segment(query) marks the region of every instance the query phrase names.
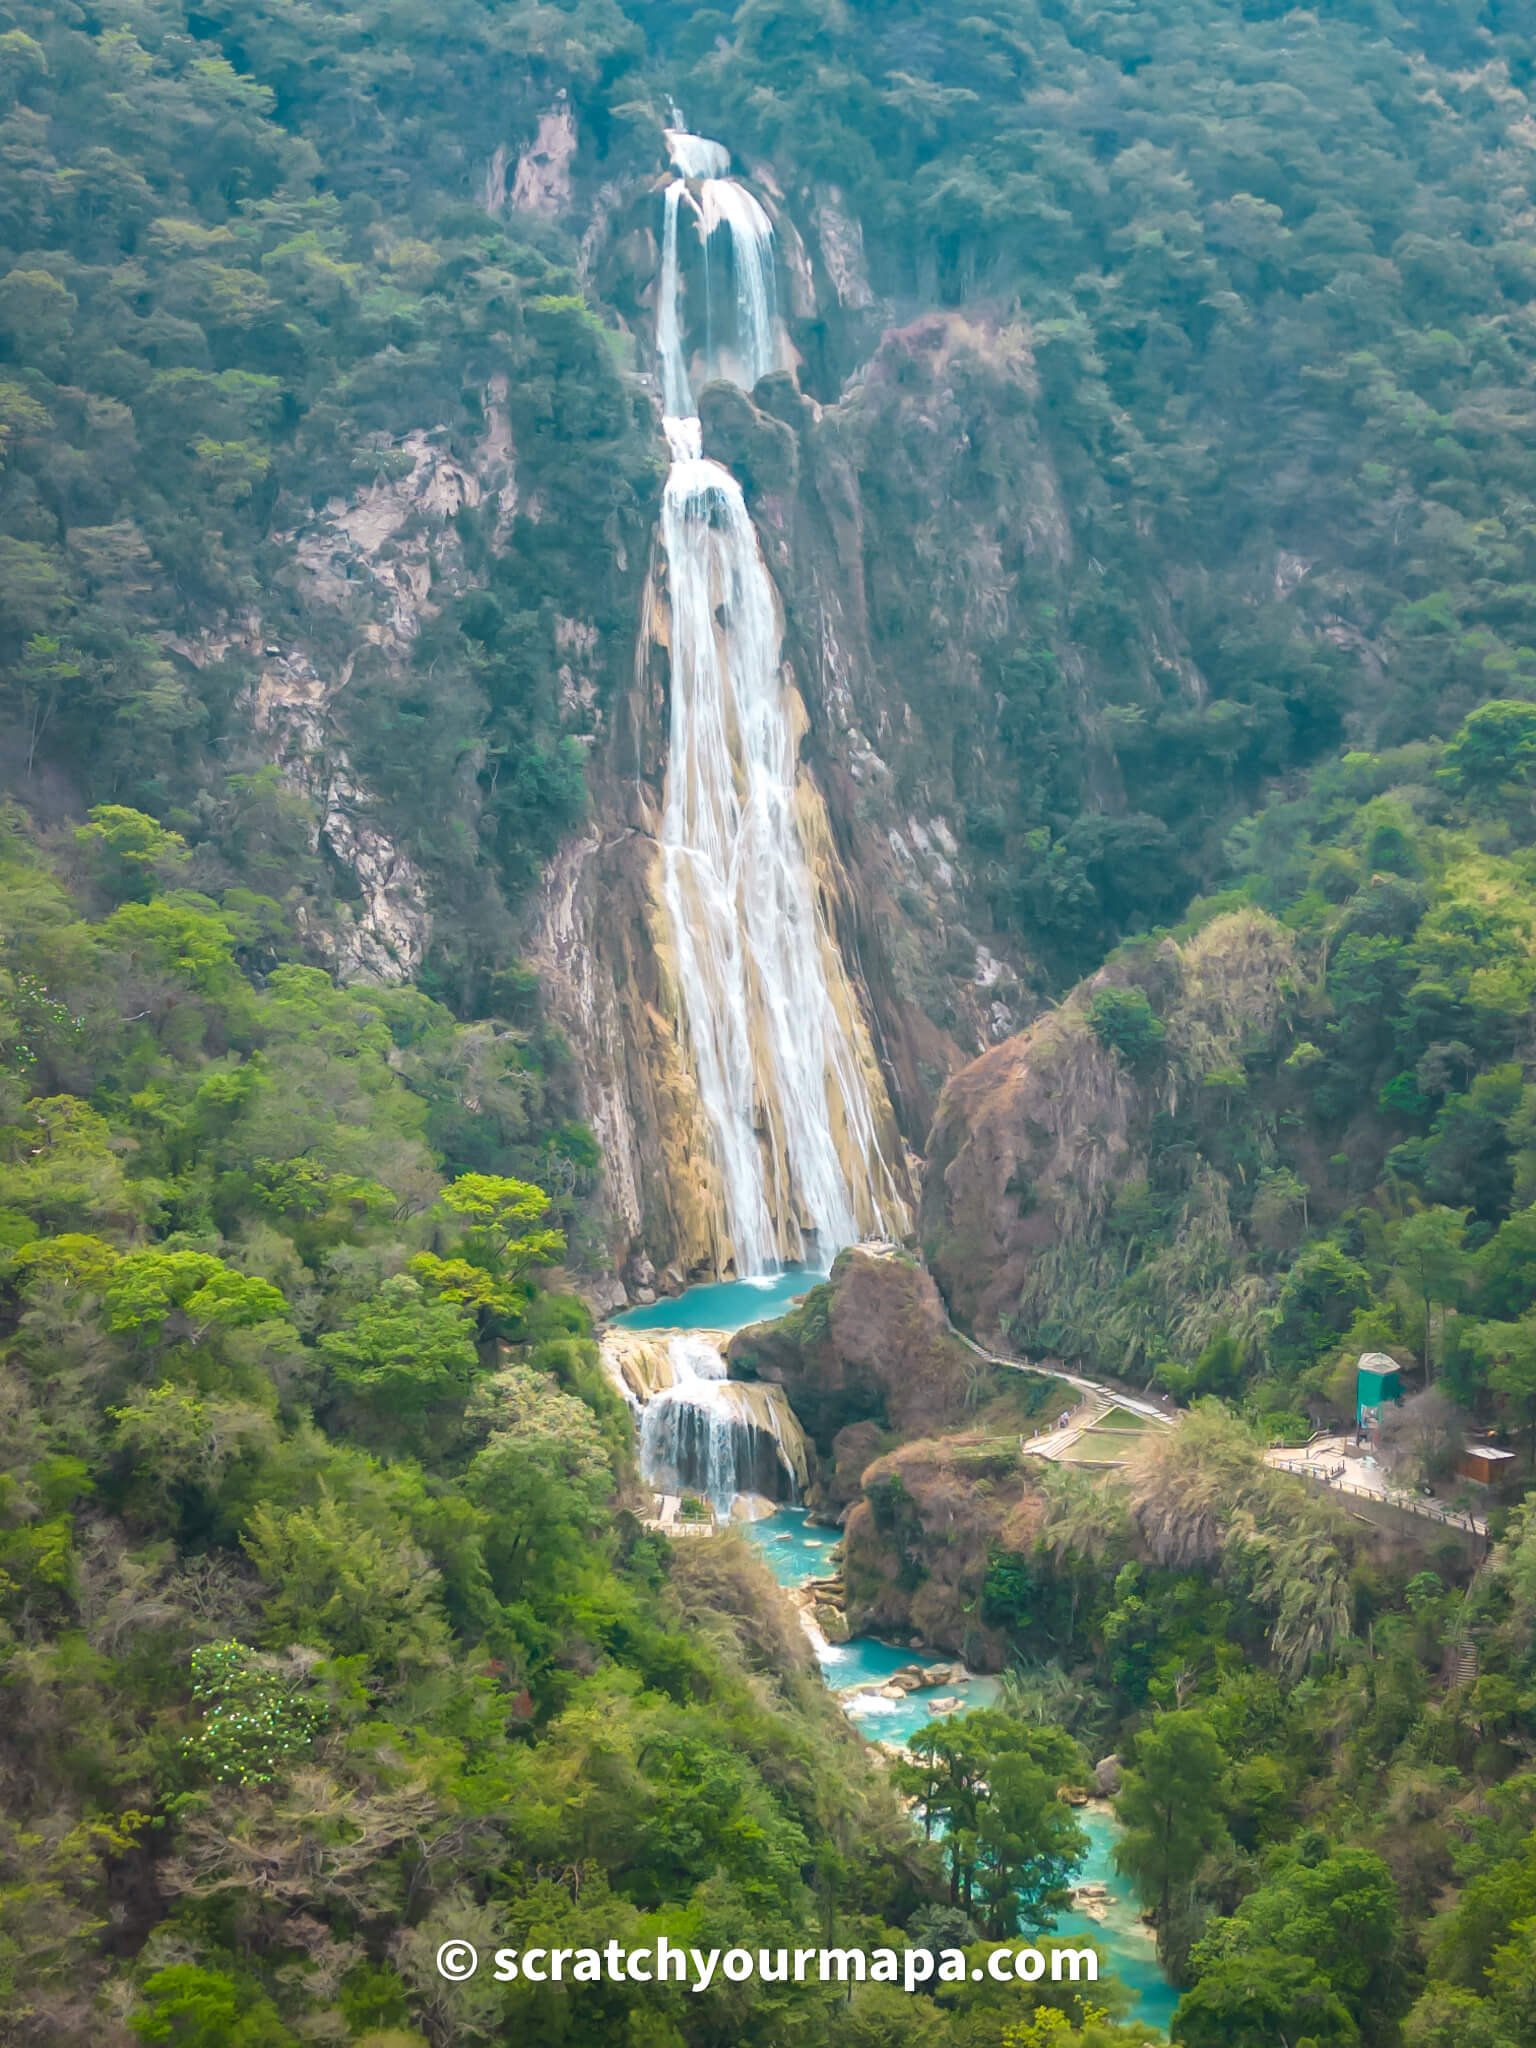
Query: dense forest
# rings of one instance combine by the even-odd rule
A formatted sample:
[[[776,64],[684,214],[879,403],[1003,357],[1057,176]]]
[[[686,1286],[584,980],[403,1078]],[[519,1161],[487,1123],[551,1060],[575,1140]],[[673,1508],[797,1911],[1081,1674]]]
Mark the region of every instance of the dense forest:
[[[1536,2037],[1536,1519],[1511,1486],[1485,1545],[1385,1540],[1263,1464],[1261,1446],[1352,1412],[1354,1360],[1387,1351],[1409,1383],[1385,1451],[1405,1481],[1442,1483],[1469,1427],[1536,1461],[1536,38],[1515,0],[978,0],[956,19],[911,0],[444,0],[437,6],[0,0],[0,2037],[27,2044],[402,2048],[516,2040],[638,2048],[1143,2048],[1119,1986],[511,1985],[440,1978],[441,1939],[988,1947],[1052,1928],[1083,1844],[1064,1801],[1115,1753],[1122,1862],[1182,1996],[1172,2038],[1201,2048],[1519,2048]],[[894,1770],[847,1725],[791,1608],[737,1537],[675,1545],[646,1528],[630,1415],[600,1366],[591,1304],[610,1268],[603,1152],[535,956],[541,887],[620,769],[662,462],[647,285],[673,99],[774,201],[795,370],[700,408],[760,516],[848,869],[938,818],[864,933],[874,1000],[921,1010],[926,1162],[920,1244],[958,1322],[1015,1352],[1155,1390],[1186,1418],[1106,1481],[1051,1474],[950,1419],[868,1429],[867,1544],[914,1587],[985,1529],[968,1611],[1006,1669],[997,1707],[925,1730]],[[884,760],[812,690],[813,555],[859,581],[851,700]],[[1011,1005],[991,1036],[972,1030],[981,955]]]

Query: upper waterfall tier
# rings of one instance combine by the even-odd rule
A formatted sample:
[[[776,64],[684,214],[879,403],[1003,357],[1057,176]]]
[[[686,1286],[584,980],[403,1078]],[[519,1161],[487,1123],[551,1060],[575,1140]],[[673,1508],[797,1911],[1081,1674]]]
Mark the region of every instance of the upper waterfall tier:
[[[702,179],[725,178],[730,171],[730,153],[724,144],[674,128],[664,131],[670,158],[675,168],[686,178]]]
[[[727,176],[729,156],[723,145],[679,131],[666,131],[672,160],[680,175],[667,188],[664,198],[663,244],[657,308],[657,340],[662,372],[664,413],[682,418],[694,412],[679,243],[680,222],[685,207],[702,245],[703,338],[700,353],[702,379],[725,378],[749,389],[781,364],[772,222],[754,194]]]

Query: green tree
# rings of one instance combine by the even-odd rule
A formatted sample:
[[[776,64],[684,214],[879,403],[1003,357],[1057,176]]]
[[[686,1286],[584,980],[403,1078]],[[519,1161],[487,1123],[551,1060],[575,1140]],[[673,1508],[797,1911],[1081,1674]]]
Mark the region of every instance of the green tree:
[[[191,1659],[192,1697],[201,1715],[202,1726],[184,1745],[185,1756],[214,1782],[248,1786],[272,1783],[288,1760],[309,1753],[324,1713],[293,1678],[283,1676],[274,1660],[234,1640],[197,1648]]]
[[[1536,703],[1499,699],[1483,704],[1469,715],[1446,748],[1444,774],[1459,794],[1476,804],[1500,804],[1515,790],[1527,791],[1536,761]]]
[[[1364,2041],[1390,2040],[1406,2007],[1408,1978],[1398,1886],[1382,1858],[1364,1849],[1340,1848],[1313,1862],[1300,1857],[1273,1871],[1230,1917],[1217,1921],[1195,1948],[1190,1962],[1198,1984],[1209,1969],[1221,1974],[1229,1964],[1282,1954],[1316,1973],[1341,2002]]]
[[[411,1271],[440,1298],[477,1311],[487,1336],[497,1327],[514,1323],[528,1300],[528,1277],[539,1267],[562,1257],[567,1246],[563,1232],[550,1226],[539,1227],[551,1207],[549,1195],[536,1185],[503,1176],[472,1172],[460,1176],[441,1192],[439,1207],[446,1217],[459,1220],[463,1228],[450,1256],[424,1252],[411,1259]]]
[[[1487,1373],[1487,1384],[1508,1403],[1527,1434],[1527,1456],[1536,1461],[1536,1310],[1513,1322],[1485,1322],[1476,1326],[1470,1340]]]
[[[1179,1710],[1160,1714],[1137,1738],[1132,1765],[1115,1806],[1123,1831],[1114,1851],[1117,1868],[1128,1876],[1166,1929],[1176,1894],[1189,1888],[1206,1857],[1228,1840],[1225,1814],[1228,1762],[1209,1721],[1197,1711]]]
[[[141,812],[121,805],[96,805],[88,814],[90,822],[76,831],[76,841],[89,858],[106,892],[114,902],[146,899],[156,887],[173,883],[189,859],[184,837],[165,828]]]
[[[450,1300],[429,1301],[416,1280],[402,1274],[388,1282],[380,1294],[358,1308],[339,1330],[322,1335],[319,1344],[337,1382],[382,1421],[407,1429],[446,1403],[461,1409],[479,1364],[471,1322],[463,1309]]]
[[[952,1903],[967,1912],[980,1911],[990,1932],[1000,1938],[1020,1927],[1048,1928],[1068,1900],[1067,1878],[1086,1852],[1087,1838],[1058,1794],[1063,1782],[1080,1782],[1084,1773],[1082,1753],[1065,1730],[1034,1725],[992,1708],[932,1722],[915,1734],[908,1746],[914,1761],[897,1769],[898,1781],[920,1801],[927,1833],[942,1828]]]
[[[224,1972],[188,1963],[175,1963],[148,1976],[143,1986],[143,2005],[130,2015],[129,2023],[137,2037],[154,2048],[296,2048],[297,2037],[282,2025],[279,2013],[268,1998]]]
[[[1257,1949],[1237,1961],[1223,1961],[1204,1973],[1182,1996],[1172,2024],[1171,2039],[1183,2048],[1274,2048],[1280,2041],[1310,2048],[1354,2048],[1360,2037],[1352,2018],[1319,1966],[1293,1955]]]
[[[148,1249],[128,1253],[116,1263],[108,1279],[105,1298],[109,1328],[152,1341],[168,1338],[198,1342],[216,1327],[235,1329],[287,1318],[288,1308],[282,1292],[269,1281],[237,1271],[212,1254]]]
[[[1422,1358],[1427,1380],[1434,1377],[1436,1314],[1460,1301],[1468,1270],[1465,1243],[1467,1212],[1435,1207],[1417,1211],[1392,1227],[1388,1234],[1394,1289],[1416,1310],[1422,1332]]]
[[[1162,1053],[1166,1029],[1141,988],[1109,988],[1097,990],[1089,1006],[1089,1024],[1101,1044],[1118,1054],[1129,1069],[1146,1072]]]

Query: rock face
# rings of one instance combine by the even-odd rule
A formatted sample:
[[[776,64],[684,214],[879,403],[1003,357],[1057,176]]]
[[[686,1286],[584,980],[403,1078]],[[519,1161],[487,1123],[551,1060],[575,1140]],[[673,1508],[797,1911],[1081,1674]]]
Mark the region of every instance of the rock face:
[[[818,404],[782,376],[765,380],[751,396],[702,405],[706,450],[739,465],[767,559],[785,597],[788,654],[808,709],[807,752],[824,793],[848,877],[846,943],[859,962],[876,1017],[894,1101],[910,1141],[921,1142],[945,1077],[972,1054],[1014,1029],[1037,1005],[1031,963],[995,927],[983,881],[963,845],[965,808],[984,806],[1004,759],[985,735],[997,715],[989,670],[1021,630],[1016,593],[1027,565],[1054,563],[1070,550],[1059,487],[1034,415],[1036,388],[1028,332],[1020,325],[942,315],[864,335],[870,302],[859,265],[858,227],[825,197],[819,204],[815,277],[823,331],[873,352],[832,403]],[[815,386],[818,363],[802,365],[802,382]]]
[[[1271,1031],[1279,1015],[1293,956],[1290,934],[1261,912],[1244,910],[1216,918],[1185,943],[1167,940],[1138,968],[1165,1025],[1164,1057],[1138,1077],[1095,1034],[1089,1016],[1095,992],[1128,979],[1128,969],[1107,970],[1076,989],[1061,1007],[965,1067],[946,1085],[932,1129],[923,1171],[921,1229],[928,1260],[957,1319],[981,1336],[999,1339],[1009,1316],[1016,1347],[1050,1310],[1051,1256],[1071,1249],[1091,1258],[1102,1241],[1106,1216],[1117,1186],[1144,1175],[1150,1121],[1206,1076],[1240,1059],[1241,1047]]]
[[[315,846],[338,870],[342,885],[327,912],[300,911],[309,941],[341,979],[391,983],[413,979],[420,970],[433,931],[427,883],[351,762],[337,711],[362,656],[393,671],[405,667],[423,623],[435,615],[445,594],[465,587],[466,571],[454,515],[490,500],[497,505],[494,546],[502,542],[518,501],[505,376],[496,375],[483,392],[484,435],[468,462],[454,459],[445,429],[416,430],[395,441],[379,439],[376,477],[350,498],[332,497],[301,526],[273,534],[274,544],[287,550],[294,609],[267,618],[256,611],[216,632],[172,644],[174,652],[198,667],[238,652],[256,672],[243,703],[251,729],[286,783],[310,801]]]
[[[1028,1551],[1045,1522],[1047,1504],[1014,1440],[962,1435],[911,1444],[874,1463],[863,1475],[863,1497],[848,1514],[844,1538],[844,1574],[850,1630],[904,1639],[914,1636],[954,1653],[975,1670],[1001,1670],[1008,1655],[1006,1632],[988,1627],[982,1616],[982,1595],[993,1550]]]
[[[572,194],[571,164],[578,144],[573,112],[562,91],[555,104],[540,116],[536,133],[519,158],[507,197],[512,209],[554,219],[569,210]]]
[[[1011,902],[1064,817],[1133,811],[1107,707],[1199,706],[1210,693],[1178,625],[1179,599],[1160,560],[1111,656],[1069,625],[1075,608],[1098,613],[1102,572],[1085,537],[1112,510],[1052,421],[1051,379],[1064,373],[1061,337],[983,304],[904,317],[843,193],[827,185],[780,191],[767,166],[752,166],[757,196],[774,218],[779,297],[793,365],[744,391],[713,382],[698,395],[704,451],[739,477],[783,618],[783,682],[804,709],[799,753],[816,885],[903,1140],[922,1147],[946,1083],[963,1070],[939,1121],[925,1236],[978,1329],[996,1329],[1037,1252],[1084,1226],[1134,1152],[1135,1090],[1076,1022],[1040,1019],[1048,984]],[[709,1270],[714,1167],[678,1031],[674,977],[657,934],[655,857],[670,691],[665,565],[653,556],[633,680],[588,756],[594,826],[551,875],[535,956],[584,1077],[585,1111],[605,1146],[610,1255],[615,1272],[651,1264],[665,1289]],[[582,272],[628,334],[653,389],[660,165],[595,195]],[[543,197],[565,145],[552,109],[517,169],[529,204],[562,206]],[[1310,584],[1265,562],[1263,601],[1295,605]],[[1087,1143],[1080,1173],[1047,1156]],[[1033,1207],[1011,1182],[1017,1167],[1039,1192]]]
[[[840,1509],[854,1495],[866,1464],[894,1438],[926,1435],[958,1424],[965,1415],[969,1393],[986,1370],[948,1328],[939,1294],[930,1276],[910,1260],[857,1248],[839,1256],[829,1282],[813,1290],[806,1302],[782,1320],[740,1331],[730,1341],[726,1355],[733,1377],[754,1378],[782,1387],[822,1458],[823,1506]]]
[[[1137,1091],[1112,1054],[1095,1039],[1083,1008],[1063,1008],[968,1065],[946,1087],[930,1138],[924,1172],[922,1226],[926,1252],[958,1317],[979,1333],[996,1334],[1001,1315],[1014,1305],[1032,1259],[1072,1231],[1084,1227],[1129,1161]]]

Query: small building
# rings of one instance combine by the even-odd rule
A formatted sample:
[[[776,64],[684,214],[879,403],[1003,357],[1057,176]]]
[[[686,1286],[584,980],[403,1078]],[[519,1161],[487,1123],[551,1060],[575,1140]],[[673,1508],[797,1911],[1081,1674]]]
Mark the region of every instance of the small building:
[[[1458,1476],[1483,1485],[1494,1485],[1511,1474],[1515,1455],[1513,1451],[1485,1443],[1468,1443],[1457,1457],[1454,1470]]]
[[[1364,1353],[1357,1362],[1356,1411],[1357,1428],[1373,1429],[1379,1421],[1382,1405],[1389,1403],[1400,1403],[1403,1399],[1401,1372],[1396,1362],[1386,1353]]]

